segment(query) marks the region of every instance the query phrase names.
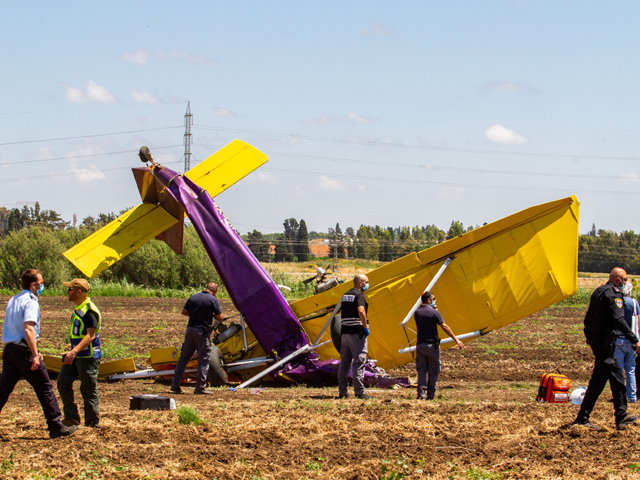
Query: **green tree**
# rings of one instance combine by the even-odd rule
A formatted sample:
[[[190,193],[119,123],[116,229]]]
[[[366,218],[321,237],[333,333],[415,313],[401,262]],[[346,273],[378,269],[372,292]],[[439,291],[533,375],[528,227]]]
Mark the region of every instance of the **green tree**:
[[[299,262],[306,262],[309,257],[309,241],[307,228],[305,220],[301,218],[296,239],[294,251],[295,255]]]
[[[26,268],[35,268],[42,271],[45,283],[51,288],[57,288],[61,287],[62,282],[67,280],[69,276],[69,263],[61,254],[66,249],[58,237],[57,233],[47,228],[36,226],[29,228],[25,228],[11,232],[0,240],[0,281],[3,287],[20,289],[20,275]]]
[[[259,261],[266,262],[269,260],[269,255],[270,243],[267,239],[263,237],[262,233],[255,229],[247,235],[249,248]]]

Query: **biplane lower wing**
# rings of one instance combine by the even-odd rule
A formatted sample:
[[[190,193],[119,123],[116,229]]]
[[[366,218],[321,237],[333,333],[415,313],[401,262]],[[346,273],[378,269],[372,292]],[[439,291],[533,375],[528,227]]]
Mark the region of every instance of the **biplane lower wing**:
[[[366,295],[369,306],[368,318],[370,323],[369,354],[381,368],[394,368],[414,360],[412,354],[398,354],[399,349],[415,345],[415,323],[412,318],[403,329],[399,325],[447,258],[454,258],[434,287],[438,308],[447,323],[457,335],[481,330],[485,333],[503,327],[572,295],[577,290],[577,265],[579,201],[573,196],[527,209],[417,253],[412,253],[367,274],[371,286]],[[343,293],[353,287],[350,281],[338,287],[290,304],[312,341],[319,333]],[[317,350],[323,360],[340,356],[330,344]],[[331,338],[327,331],[322,340]],[[440,331],[441,338],[448,338],[444,332]]]

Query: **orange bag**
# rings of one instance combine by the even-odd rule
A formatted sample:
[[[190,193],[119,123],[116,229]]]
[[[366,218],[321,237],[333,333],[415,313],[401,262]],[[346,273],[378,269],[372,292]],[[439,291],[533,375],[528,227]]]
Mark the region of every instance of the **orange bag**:
[[[560,374],[548,373],[542,375],[538,392],[537,399],[538,402],[556,403],[567,403],[569,399],[570,379],[564,375]]]

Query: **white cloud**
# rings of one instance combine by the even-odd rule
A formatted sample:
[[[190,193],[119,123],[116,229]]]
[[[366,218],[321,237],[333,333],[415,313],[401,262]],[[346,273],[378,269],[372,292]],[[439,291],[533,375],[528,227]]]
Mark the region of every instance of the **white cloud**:
[[[102,180],[106,178],[106,177],[102,171],[95,168],[96,167],[86,168],[80,168],[73,166],[66,172],[70,175],[73,175],[77,181],[83,183],[87,183],[92,182],[98,180]]]
[[[325,125],[329,123],[330,121],[330,117],[325,115],[322,116],[317,118],[306,118],[301,120],[302,125],[316,126]]]
[[[364,136],[354,136],[344,137],[343,140],[353,145],[364,145],[383,146],[383,147],[387,144],[402,144],[402,142],[394,139],[388,136],[383,137],[379,137],[370,135]]]
[[[276,185],[280,183],[278,179],[274,175],[267,171],[258,171],[247,177],[259,182],[271,185]]]
[[[343,190],[344,186],[339,180],[325,176],[326,175],[320,175],[320,179],[319,186],[321,189],[334,191]]]
[[[234,112],[225,108],[214,108],[213,112],[214,116],[218,117],[227,118],[236,118],[237,114]]]
[[[346,115],[347,116],[339,117],[344,123],[372,123],[370,119],[363,116],[355,112],[351,112]]]
[[[76,87],[71,87],[63,84],[65,91],[65,98],[70,101],[76,103],[112,103],[117,102],[117,98],[105,88],[97,84],[92,80],[87,81],[86,91]]]
[[[315,118],[306,118],[301,120],[302,124],[310,126],[319,126],[328,124],[332,122],[339,123],[364,123],[368,124],[373,122],[371,119],[360,114],[355,112],[350,112],[345,115],[337,115],[329,116],[325,115]]]
[[[498,82],[494,81],[492,82],[488,82],[484,87],[486,90],[505,93],[513,93],[531,91],[535,91],[536,89],[530,85],[525,83],[515,83],[507,81]]]
[[[493,143],[509,145],[520,145],[528,143],[529,139],[510,128],[497,124],[488,128],[484,133],[487,140]]]
[[[131,92],[131,97],[135,103],[150,104],[161,104],[161,99],[147,92],[137,90],[133,89]]]
[[[394,33],[392,31],[388,26],[379,21],[371,21],[369,28],[363,31],[362,35],[366,37],[378,37],[376,38],[393,36]]]
[[[177,60],[192,64],[211,65],[218,63],[213,60],[200,55],[193,54],[185,51],[175,49],[167,51],[160,49],[150,50],[152,49],[137,49],[133,52],[126,52],[117,58],[117,59],[125,62],[143,65],[152,60]]]
[[[626,182],[635,183],[639,181],[640,177],[634,172],[630,172],[626,173],[623,173],[621,177],[622,177],[622,181]]]

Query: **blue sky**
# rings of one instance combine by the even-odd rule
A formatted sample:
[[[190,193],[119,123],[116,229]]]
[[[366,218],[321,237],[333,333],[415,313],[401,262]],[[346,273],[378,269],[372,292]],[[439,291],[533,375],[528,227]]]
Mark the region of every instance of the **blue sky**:
[[[35,199],[67,220],[127,209],[140,202],[130,168],[139,166],[138,147],[148,145],[157,161],[182,172],[184,116],[188,100],[193,114],[192,166],[237,137],[267,153],[270,162],[215,199],[238,231],[281,232],[284,218],[306,219],[309,230],[325,231],[339,222],[342,228],[364,224],[386,226],[434,224],[446,230],[454,219],[468,226],[490,222],[527,207],[574,194],[581,200],[580,229],[640,230],[633,205],[640,199],[639,64],[638,2],[465,1],[237,2],[5,2],[1,21],[3,71],[0,110],[0,206],[11,208]]]

